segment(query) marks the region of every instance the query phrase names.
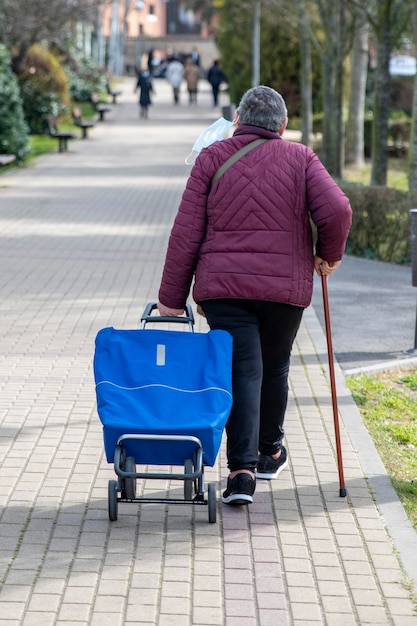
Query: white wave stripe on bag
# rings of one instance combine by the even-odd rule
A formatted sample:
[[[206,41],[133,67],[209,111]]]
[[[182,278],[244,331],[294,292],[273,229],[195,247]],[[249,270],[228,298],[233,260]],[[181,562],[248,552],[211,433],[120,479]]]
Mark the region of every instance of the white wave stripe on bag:
[[[107,380],[104,380],[97,383],[96,387],[106,384],[114,387],[128,391],[135,391],[155,387],[167,389],[184,393],[189,393],[191,394],[208,392],[209,391],[219,391],[224,393],[231,397],[232,397],[231,393],[227,390],[219,387],[210,387],[199,389],[185,389],[157,383],[131,387],[122,386]]]

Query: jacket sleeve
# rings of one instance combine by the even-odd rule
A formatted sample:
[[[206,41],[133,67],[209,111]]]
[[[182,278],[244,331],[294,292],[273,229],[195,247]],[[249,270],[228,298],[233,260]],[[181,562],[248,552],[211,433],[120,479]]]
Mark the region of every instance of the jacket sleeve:
[[[308,206],[311,217],[317,229],[316,255],[330,263],[342,260],[352,219],[352,211],[349,200],[338,186],[314,153],[311,153],[308,159],[306,178],[306,189]]]
[[[199,251],[206,232],[206,222],[207,200],[210,189],[210,178],[207,174],[202,164],[203,159],[199,156],[190,174],[170,235],[162,277],[159,292],[159,301],[171,308],[183,308],[188,297],[197,263]]]

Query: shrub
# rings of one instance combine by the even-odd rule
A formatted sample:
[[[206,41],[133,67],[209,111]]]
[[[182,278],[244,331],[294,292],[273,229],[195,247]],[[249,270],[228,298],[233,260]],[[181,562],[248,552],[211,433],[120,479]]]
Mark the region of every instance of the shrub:
[[[393,112],[389,121],[388,130],[388,149],[391,155],[399,157],[407,154],[409,145],[411,128],[411,120],[403,115],[402,113],[400,117]],[[372,151],[372,143],[373,121],[372,114],[367,113],[364,122],[364,141],[365,157],[370,158]]]
[[[409,231],[410,227],[409,209],[417,207],[417,192],[411,193],[390,188],[375,186],[365,186],[341,183],[341,187],[350,200],[353,214],[352,225],[348,240],[347,252],[359,256],[372,258],[395,263],[409,263],[411,259],[411,252]]]
[[[106,77],[104,72],[96,63],[93,59],[82,57],[80,58],[72,57],[70,62],[65,64],[65,70],[69,84],[70,94],[72,99],[78,102],[89,102],[92,91],[100,93],[106,91]]]
[[[14,154],[18,163],[22,163],[29,155],[30,151],[28,140],[28,129],[25,122],[17,80],[11,69],[9,51],[2,45],[0,45],[0,153]]]
[[[44,132],[44,119],[49,115],[58,116],[70,103],[67,77],[58,59],[50,52],[36,43],[27,52],[23,61],[22,71],[19,77],[19,81],[26,121],[31,132],[40,134]]]
[[[391,119],[389,123],[388,132],[388,137],[392,144],[394,153],[399,156],[403,156],[407,154],[409,146],[411,130],[411,120],[404,118],[402,119]]]

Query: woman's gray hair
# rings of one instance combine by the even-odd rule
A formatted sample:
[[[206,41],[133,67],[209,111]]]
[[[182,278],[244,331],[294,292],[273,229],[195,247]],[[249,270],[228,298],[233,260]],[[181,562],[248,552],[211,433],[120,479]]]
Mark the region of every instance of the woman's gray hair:
[[[256,126],[275,132],[279,131],[288,114],[284,99],[278,92],[271,88],[266,86],[258,86],[248,90],[243,96],[239,104],[238,111],[241,124]]]

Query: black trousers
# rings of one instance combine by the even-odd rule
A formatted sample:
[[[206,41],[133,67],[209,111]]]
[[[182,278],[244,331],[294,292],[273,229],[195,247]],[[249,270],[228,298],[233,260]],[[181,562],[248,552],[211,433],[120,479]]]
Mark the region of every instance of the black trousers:
[[[256,470],[258,452],[268,455],[276,453],[280,448],[284,434],[284,422],[288,396],[288,376],[292,346],[299,327],[304,309],[286,304],[266,301],[235,299],[206,300],[200,303],[211,329],[222,329],[227,331],[233,336],[233,368],[232,375],[233,405],[226,427],[228,468],[232,471],[243,469]]]
[[[221,85],[212,85],[212,89],[213,101],[214,106],[217,106],[218,102],[218,97],[220,86]]]

